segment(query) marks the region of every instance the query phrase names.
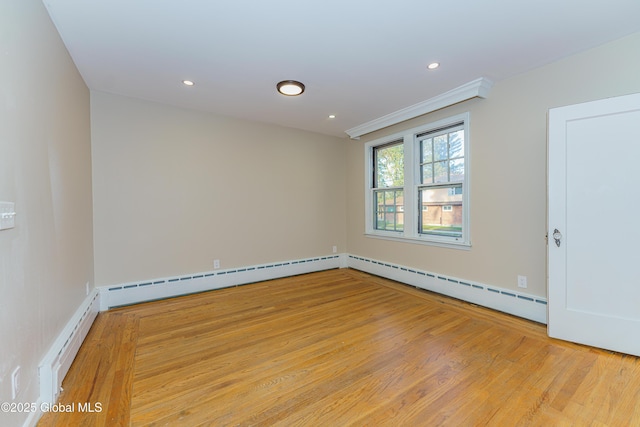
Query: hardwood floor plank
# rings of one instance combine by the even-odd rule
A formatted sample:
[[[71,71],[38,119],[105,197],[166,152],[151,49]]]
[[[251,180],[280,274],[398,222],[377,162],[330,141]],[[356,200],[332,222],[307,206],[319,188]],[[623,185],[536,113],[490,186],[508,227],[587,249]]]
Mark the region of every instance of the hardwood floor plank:
[[[59,402],[102,402],[102,413],[45,414],[39,426],[319,426],[590,426],[640,426],[640,363],[637,358],[549,339],[544,326],[353,270],[344,268],[120,308],[99,315],[67,376]]]
[[[377,345],[377,341],[386,338],[385,330],[374,324],[366,323],[354,328],[342,331],[334,330],[328,334],[324,331],[319,337],[308,334],[300,340],[295,339],[295,335],[290,337],[290,341],[282,346],[268,346],[272,349],[279,349],[274,364],[273,355],[268,354],[263,360],[252,358],[252,369],[246,369],[246,375],[240,380],[250,382],[268,381],[269,376],[263,380],[259,375],[263,372],[270,376],[277,375],[277,370],[281,368],[287,371],[296,371],[298,365],[302,365],[299,371],[303,372],[308,369],[307,365],[312,363],[315,368],[313,375],[308,375],[305,383],[299,385],[298,394],[308,391],[313,394],[315,388],[315,377],[323,373],[325,369],[333,370],[334,381],[338,381],[345,375],[352,379],[357,377],[358,373],[354,371],[348,371],[349,364],[335,357],[346,352],[355,354],[350,356],[356,358],[357,364],[364,364],[369,357],[370,352],[365,348]],[[351,344],[351,349],[345,345],[345,340],[362,335],[367,337],[371,335],[367,330],[379,332],[377,339],[368,341],[363,347],[356,352],[352,348],[360,344],[356,339]],[[246,399],[242,396],[237,396],[235,389],[229,389],[232,400],[235,394],[238,398],[251,402],[253,399]],[[393,343],[388,343],[389,350],[398,346]],[[226,395],[218,395],[216,399],[221,400]],[[282,325],[280,329],[287,331],[286,325]],[[230,354],[232,359],[239,358],[234,354]],[[234,372],[233,377],[238,376]],[[194,396],[188,396],[189,400]],[[268,347],[264,351],[269,351]]]

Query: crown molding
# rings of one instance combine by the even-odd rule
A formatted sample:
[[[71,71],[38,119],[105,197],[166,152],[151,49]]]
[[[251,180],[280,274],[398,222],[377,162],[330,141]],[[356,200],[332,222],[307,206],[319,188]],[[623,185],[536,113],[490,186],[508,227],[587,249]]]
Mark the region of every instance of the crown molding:
[[[362,135],[370,133],[381,129],[458,103],[475,97],[486,98],[493,84],[493,82],[485,78],[478,78],[449,91],[419,103],[402,109],[365,123],[345,131],[351,139],[359,139]]]

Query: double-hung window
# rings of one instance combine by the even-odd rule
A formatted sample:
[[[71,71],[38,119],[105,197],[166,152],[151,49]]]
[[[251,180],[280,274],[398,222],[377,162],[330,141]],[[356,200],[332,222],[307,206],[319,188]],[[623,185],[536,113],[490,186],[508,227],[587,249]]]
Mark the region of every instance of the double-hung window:
[[[374,226],[375,230],[384,230],[398,232],[404,231],[404,150],[403,139],[374,147],[372,151],[373,157],[373,192],[375,216]]]
[[[392,135],[366,144],[366,231],[368,235],[391,239],[410,240],[428,244],[455,247],[470,246],[469,229],[469,155],[468,114],[464,114]]]

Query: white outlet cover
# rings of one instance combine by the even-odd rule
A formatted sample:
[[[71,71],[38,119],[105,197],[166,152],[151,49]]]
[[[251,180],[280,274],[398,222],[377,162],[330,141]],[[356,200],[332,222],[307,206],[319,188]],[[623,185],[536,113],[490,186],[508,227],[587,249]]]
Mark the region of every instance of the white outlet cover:
[[[527,277],[525,276],[518,275],[518,287],[523,288],[527,288]]]

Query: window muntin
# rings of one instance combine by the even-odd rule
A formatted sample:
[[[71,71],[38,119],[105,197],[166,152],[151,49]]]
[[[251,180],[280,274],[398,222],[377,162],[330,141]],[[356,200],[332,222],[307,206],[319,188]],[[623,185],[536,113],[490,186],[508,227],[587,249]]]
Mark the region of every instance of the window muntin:
[[[464,181],[464,133],[463,124],[459,124],[448,128],[430,132],[417,136],[420,146],[420,175],[422,184],[434,184],[450,182],[459,182]]]
[[[410,240],[422,243],[455,248],[469,247],[469,149],[468,126],[469,114],[465,113],[454,117],[392,135],[383,139],[369,142],[365,145],[367,182],[366,201],[366,234],[396,240]]]
[[[376,199],[376,217],[375,230],[381,230],[401,232],[404,228],[403,195],[403,190],[382,190],[380,191],[375,191]]]

